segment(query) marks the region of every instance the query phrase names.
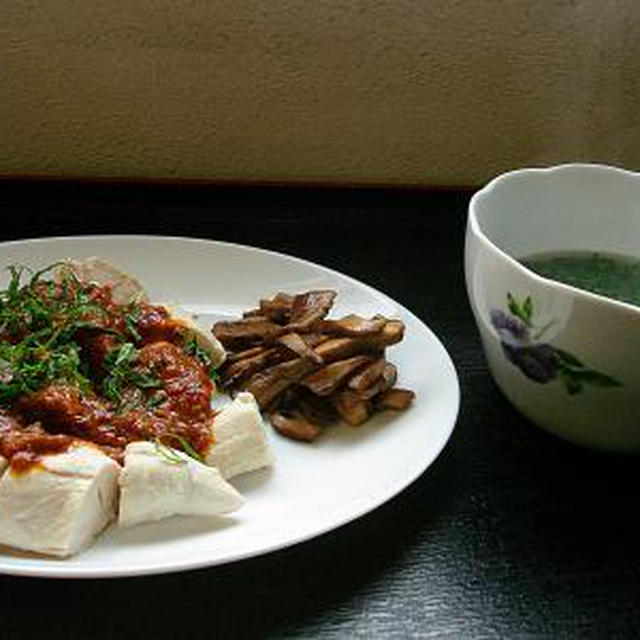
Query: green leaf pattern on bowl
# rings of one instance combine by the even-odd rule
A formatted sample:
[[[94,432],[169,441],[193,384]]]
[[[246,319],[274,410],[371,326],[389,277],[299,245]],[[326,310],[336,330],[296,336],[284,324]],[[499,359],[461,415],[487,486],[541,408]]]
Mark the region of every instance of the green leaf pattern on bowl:
[[[573,395],[580,393],[588,386],[608,388],[619,387],[623,384],[609,375],[590,368],[572,353],[540,340],[553,321],[539,328],[533,323],[534,303],[530,295],[520,300],[508,291],[507,296],[507,311],[500,309],[492,309],[490,313],[491,322],[498,334],[503,352],[508,360],[522,372],[528,379],[542,384],[557,380],[562,383],[568,394]]]

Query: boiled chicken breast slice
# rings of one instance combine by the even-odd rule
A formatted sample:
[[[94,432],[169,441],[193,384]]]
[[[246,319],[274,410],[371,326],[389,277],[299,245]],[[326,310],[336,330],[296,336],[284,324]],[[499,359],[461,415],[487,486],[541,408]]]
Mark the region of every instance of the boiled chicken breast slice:
[[[27,470],[18,472],[7,469],[0,479],[0,544],[24,550],[62,557],[74,554],[89,545],[116,515],[118,491],[117,480],[120,470],[120,466],[94,446],[79,444],[63,453],[43,456],[40,461]]]
[[[273,464],[273,455],[266,434],[264,425],[259,408],[252,394],[247,392],[237,393],[233,401],[216,414],[213,424],[213,429],[215,442],[207,454],[205,462],[218,468],[223,477],[228,479],[237,475],[262,468]]]
[[[131,526],[176,515],[201,515],[206,516],[226,514],[239,509],[244,501],[240,494],[224,480],[217,469],[205,465],[177,450],[148,442],[133,442],[126,447],[124,468],[119,479],[121,490],[119,517],[119,525]]]
[[[76,278],[82,282],[104,285],[108,284],[112,287],[113,299],[117,304],[126,304],[138,301],[146,301],[147,297],[145,289],[137,279],[114,265],[100,258],[93,256],[80,260],[68,259],[55,270],[54,277],[61,280],[66,272],[71,272]]]

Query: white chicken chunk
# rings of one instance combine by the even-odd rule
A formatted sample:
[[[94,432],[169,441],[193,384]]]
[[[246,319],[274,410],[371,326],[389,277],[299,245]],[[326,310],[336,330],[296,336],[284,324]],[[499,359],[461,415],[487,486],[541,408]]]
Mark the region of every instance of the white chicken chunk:
[[[62,557],[74,554],[90,544],[116,515],[118,491],[117,480],[120,470],[119,465],[94,446],[79,444],[62,453],[42,456],[41,460],[28,469],[17,473],[7,469],[0,479],[0,544],[24,550]]]
[[[119,267],[97,257],[94,256],[79,260],[67,259],[54,271],[54,279],[62,280],[66,273],[71,272],[78,280],[88,283],[92,282],[101,285],[107,284],[111,286],[113,299],[117,304],[126,304],[136,301],[142,301],[147,299],[145,289],[135,277],[122,271]]]
[[[237,475],[262,468],[273,464],[273,455],[266,434],[259,408],[252,394],[243,391],[235,397],[234,401],[221,410],[215,417],[213,424],[215,442],[207,454],[205,462],[218,468],[223,477],[228,479]]]
[[[167,310],[175,321],[182,327],[186,337],[195,339],[197,345],[211,358],[211,363],[214,367],[218,367],[225,361],[227,353],[222,344],[214,337],[212,333],[203,331],[195,322],[191,316],[185,310],[178,306],[170,304],[162,304]]]
[[[119,516],[119,524],[125,527],[158,520],[175,515],[196,515],[209,516],[230,513],[240,508],[244,501],[241,495],[225,481],[217,469],[202,464],[184,453],[171,448],[149,442],[136,442],[128,445],[125,450],[125,464],[119,480],[121,489]]]

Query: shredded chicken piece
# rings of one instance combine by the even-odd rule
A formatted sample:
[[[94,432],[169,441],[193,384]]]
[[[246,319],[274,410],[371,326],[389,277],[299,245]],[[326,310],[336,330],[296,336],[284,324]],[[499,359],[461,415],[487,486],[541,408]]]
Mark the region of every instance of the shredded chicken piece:
[[[283,327],[261,317],[250,317],[234,321],[221,321],[215,324],[213,330],[214,335],[224,346],[232,349],[237,346],[241,346],[254,344],[259,341],[271,341],[286,331]]]
[[[351,389],[357,391],[363,391],[368,388],[369,388],[382,376],[387,363],[384,357],[381,357],[376,360],[364,368],[350,379],[347,386]]]
[[[371,408],[368,402],[349,390],[346,390],[334,395],[331,399],[333,405],[342,419],[352,426],[358,426],[365,422],[369,417],[371,413]]]
[[[371,357],[359,355],[345,360],[332,363],[324,367],[317,371],[306,376],[301,380],[301,384],[320,396],[327,395],[335,390],[350,376],[364,365],[370,363]]]
[[[373,398],[379,394],[388,390],[393,387],[397,379],[397,368],[392,363],[386,363],[381,375],[369,386],[355,391],[356,394],[360,397],[367,400]]]
[[[287,323],[291,316],[294,297],[285,293],[277,293],[275,297],[270,300],[266,300],[264,299],[260,301],[260,313],[274,322],[281,323]]]
[[[274,366],[256,374],[250,379],[245,390],[251,392],[261,409],[265,409],[273,400],[290,386],[298,381],[304,376],[312,371],[317,365],[314,361],[309,358],[297,358],[297,359]]]
[[[337,336],[347,336],[356,337],[366,335],[375,334],[382,330],[388,320],[381,316],[376,316],[370,319],[364,318],[355,314],[351,314],[339,320],[324,319],[317,324],[315,329],[327,334]]]
[[[307,419],[300,413],[296,413],[292,415],[288,416],[280,412],[274,412],[269,415],[269,419],[274,428],[283,435],[292,439],[308,442],[315,440],[321,432],[321,428],[317,425]]]
[[[306,357],[312,360],[318,364],[323,364],[322,357],[315,353],[309,344],[298,334],[293,332],[285,334],[278,338],[278,342],[286,347],[293,352],[302,357]]]
[[[397,388],[393,388],[388,390],[378,398],[376,403],[379,408],[398,410],[399,411],[407,409],[410,405],[415,397],[415,393],[409,390]]]
[[[328,290],[322,290],[320,291],[311,291],[301,294],[295,296],[292,303],[290,319],[287,326],[288,330],[306,331],[310,329],[317,321],[322,319],[326,316],[330,309],[336,296],[336,292]]]

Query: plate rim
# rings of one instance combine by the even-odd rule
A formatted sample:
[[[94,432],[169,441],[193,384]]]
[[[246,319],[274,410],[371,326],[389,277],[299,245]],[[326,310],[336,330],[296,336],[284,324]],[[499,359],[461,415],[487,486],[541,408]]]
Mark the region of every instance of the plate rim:
[[[382,291],[354,277],[322,264],[285,253],[252,245],[200,237],[145,234],[81,234],[77,235],[46,236],[0,241],[0,249],[22,245],[41,243],[52,244],[61,241],[134,241],[139,240],[202,244],[204,246],[219,246],[264,254],[273,258],[290,260],[324,272],[355,285],[395,306],[419,325],[440,352],[452,384],[450,391],[452,395],[451,417],[433,450],[431,457],[425,463],[415,464],[408,475],[400,477],[377,493],[374,500],[367,500],[336,520],[330,520],[301,534],[296,534],[290,539],[273,542],[259,548],[242,551],[217,559],[198,557],[192,561],[178,560],[168,564],[155,561],[132,569],[116,566],[101,569],[63,564],[65,560],[58,560],[62,564],[51,567],[6,564],[0,554],[0,575],[55,579],[106,579],[162,575],[226,565],[265,555],[304,543],[338,529],[367,515],[388,502],[414,483],[431,468],[449,442],[458,421],[461,403],[461,385],[453,359],[439,338],[424,321],[402,304]],[[33,559],[40,561],[57,560],[44,556],[33,555]]]

